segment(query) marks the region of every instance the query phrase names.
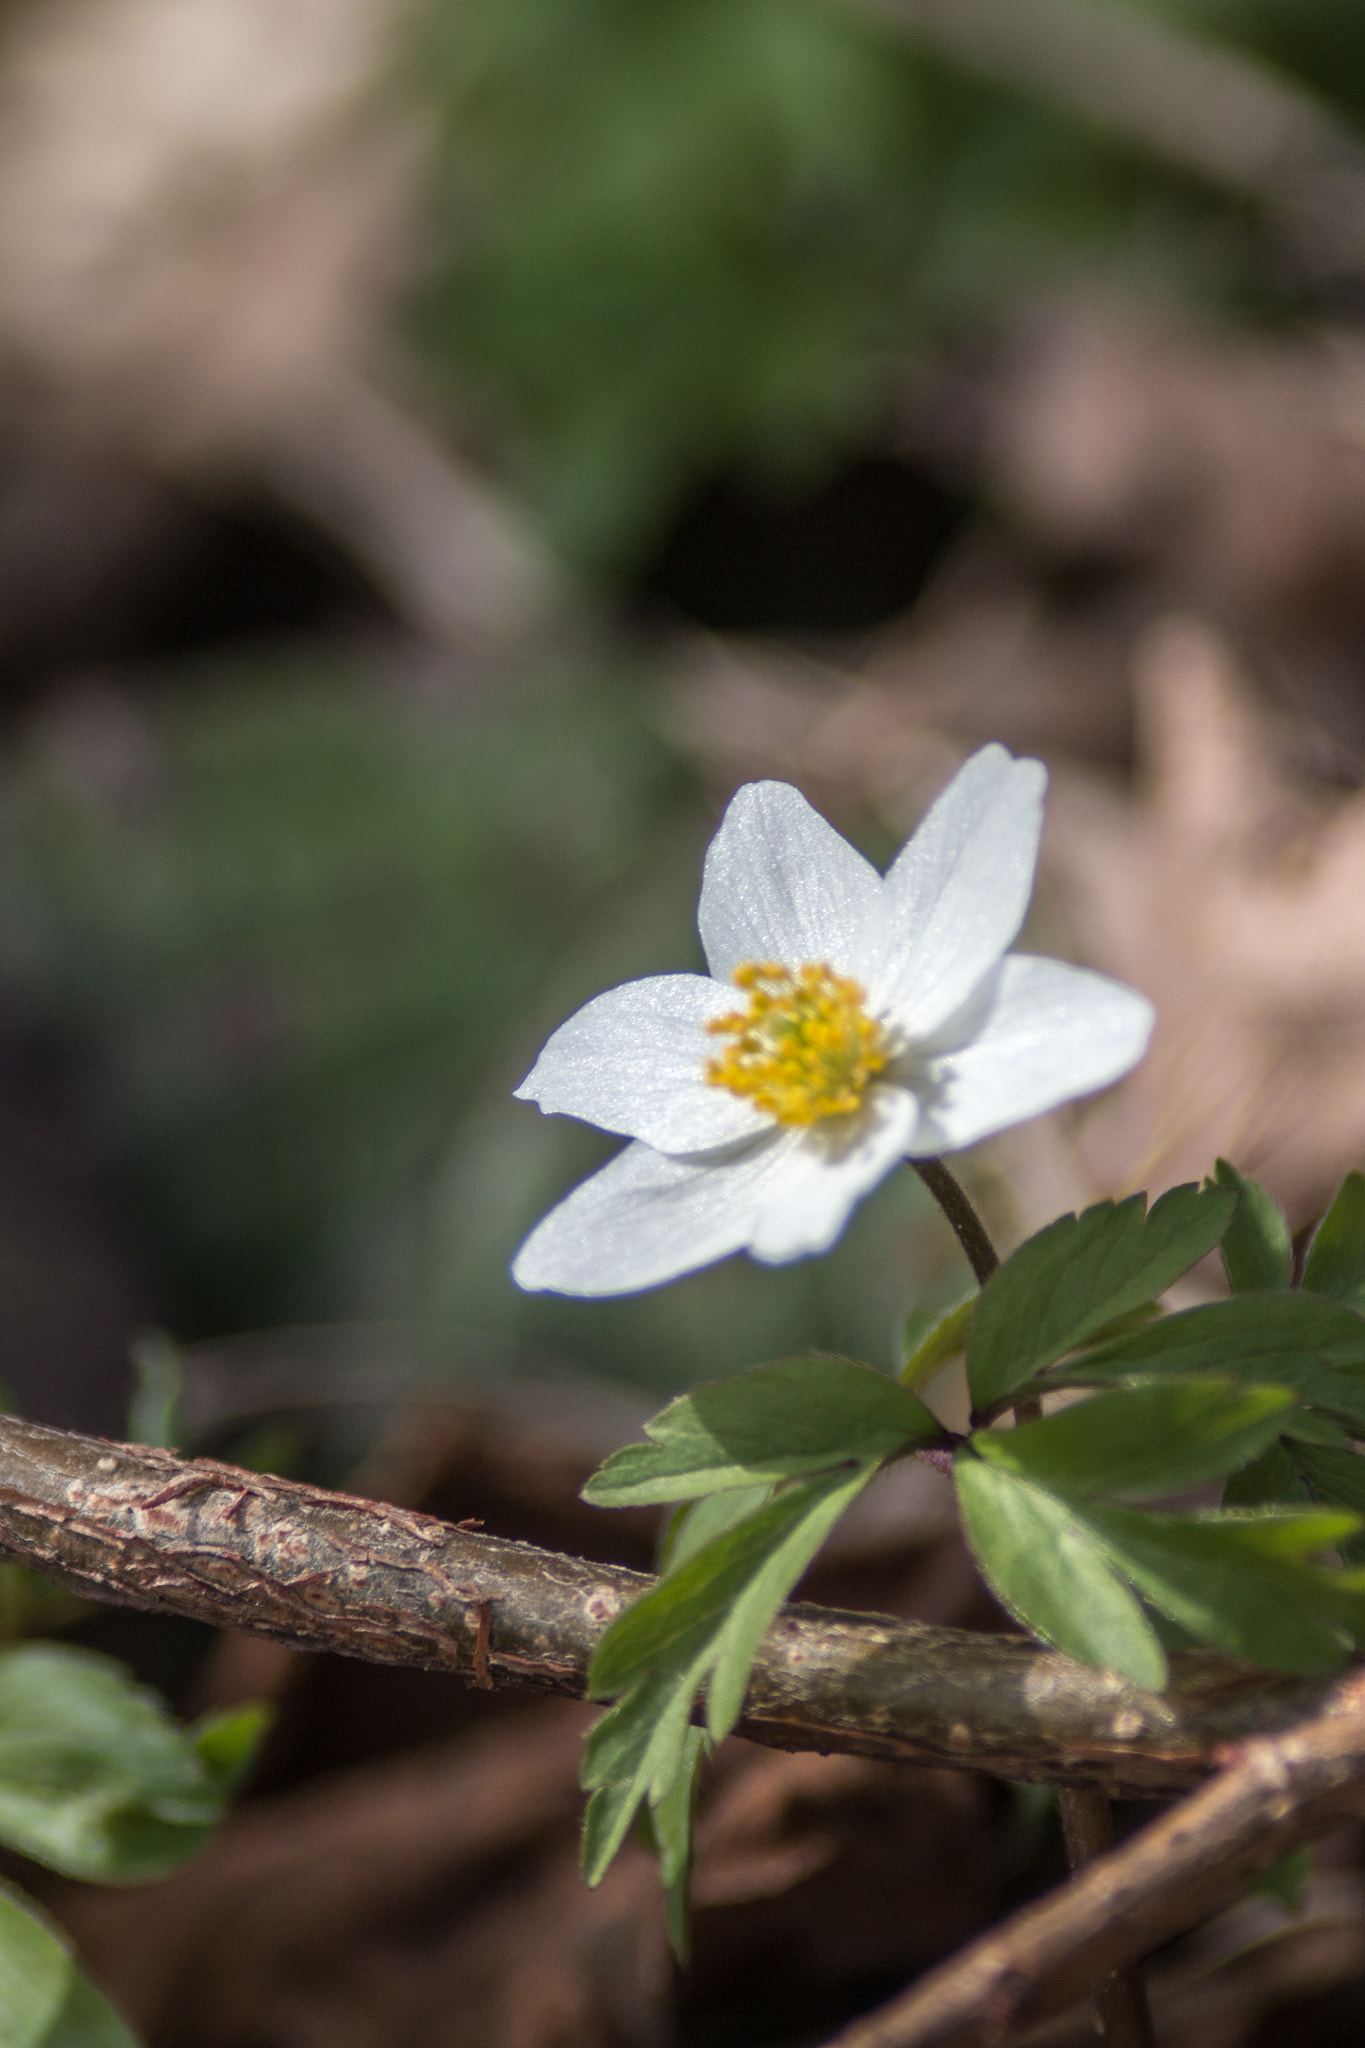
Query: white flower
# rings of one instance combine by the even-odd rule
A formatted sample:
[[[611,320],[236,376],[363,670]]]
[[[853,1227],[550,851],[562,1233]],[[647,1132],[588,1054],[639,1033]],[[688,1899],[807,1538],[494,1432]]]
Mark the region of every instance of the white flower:
[[[884,878],[787,784],[753,783],[737,793],[706,856],[698,928],[713,978],[683,973],[629,983],[593,999],[554,1034],[516,1095],[634,1140],[544,1219],[523,1244],[512,1271],[521,1288],[597,1297],[642,1290],[741,1250],[774,1264],[828,1249],[856,1203],[900,1160],[956,1150],[1117,1079],[1143,1056],[1154,1017],[1145,998],[1107,978],[1047,958],[1007,955],[1031,896],[1046,771],[991,744],[972,756],[937,801]]]

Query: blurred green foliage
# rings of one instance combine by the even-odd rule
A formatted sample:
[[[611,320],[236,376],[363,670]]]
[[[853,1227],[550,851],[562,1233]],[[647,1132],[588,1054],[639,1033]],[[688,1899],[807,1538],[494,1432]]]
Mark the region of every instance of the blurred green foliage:
[[[714,811],[654,727],[639,673],[545,674],[486,702],[423,695],[352,662],[223,663],[187,676],[175,692],[73,702],[35,725],[0,791],[0,975],[38,1018],[83,1049],[97,1076],[97,1114],[136,1235],[157,1261],[169,1319],[179,1339],[302,1319],[402,1317],[494,1333],[662,1388],[809,1343],[856,1345],[892,1363],[923,1206],[911,1178],[873,1206],[835,1257],[776,1273],[739,1260],[634,1302],[579,1303],[519,1295],[507,1277],[507,1260],[538,1215],[612,1148],[600,1134],[510,1099],[547,1033],[587,996],[631,975],[701,965],[694,920],[699,867]],[[932,1234],[919,1277],[931,1294],[951,1285],[953,1257]]]
[[[800,474],[875,435],[897,366],[1033,292],[1094,274],[1215,302],[1248,290],[1256,246],[1241,204],[1184,180],[1092,127],[951,67],[890,25],[830,0],[511,0],[476,7],[440,0],[427,12],[418,75],[439,113],[440,163],[429,229],[430,266],[416,330],[465,398],[481,394],[486,419],[560,549],[588,570],[627,571],[647,553],[697,477],[723,464]],[[1347,0],[1194,0],[1168,11],[1300,69],[1327,91],[1365,94],[1358,16]]]

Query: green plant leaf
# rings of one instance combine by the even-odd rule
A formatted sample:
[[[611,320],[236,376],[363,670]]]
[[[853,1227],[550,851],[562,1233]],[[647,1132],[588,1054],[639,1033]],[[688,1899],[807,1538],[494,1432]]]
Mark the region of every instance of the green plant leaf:
[[[1219,1158],[1215,1168],[1215,1185],[1235,1191],[1238,1198],[1233,1217],[1221,1241],[1221,1256],[1230,1288],[1235,1293],[1289,1288],[1292,1276],[1292,1242],[1287,1219],[1272,1195],[1254,1181],[1244,1177],[1226,1160]]]
[[[1310,1505],[1312,1494],[1297,1465],[1282,1440],[1277,1440],[1257,1458],[1232,1477],[1224,1490],[1223,1503],[1225,1507],[1254,1508],[1277,1504]]]
[[[101,1882],[146,1882],[167,1874],[205,1842],[222,1817],[230,1782],[264,1723],[255,1708],[215,1720],[200,1731],[198,1743],[170,1719],[156,1697],[132,1682],[118,1664],[96,1653],[53,1644],[31,1644],[0,1651],[0,1840],[65,1875]]]
[[[1303,1288],[1365,1310],[1365,1173],[1349,1173],[1316,1231],[1308,1249],[1303,1272]]]
[[[24,1894],[0,1883],[0,2043],[3,2048],[138,2048],[135,2038],[110,2005],[78,1968],[63,1936]]]
[[[660,1555],[659,1569],[662,1576],[677,1570],[715,1537],[735,1526],[769,1502],[773,1491],[772,1482],[706,1495],[678,1507],[670,1518]]]
[[[645,1426],[651,1443],[627,1446],[611,1455],[583,1489],[583,1499],[602,1507],[672,1502],[771,1479],[816,1472],[841,1462],[881,1460],[909,1444],[942,1437],[942,1426],[912,1393],[870,1367],[837,1357],[809,1356],[766,1364],[728,1379],[701,1386],[672,1403]]]
[[[1233,1190],[1189,1184],[1166,1192],[1147,1213],[1144,1196],[1096,1205],[1080,1214],[1061,1217],[1022,1245],[993,1275],[981,1293],[968,1344],[968,1368],[974,1403],[984,1412],[1106,1325],[1158,1296],[1216,1244],[1236,1208],[1238,1196]]]
[[[1167,1663],[1164,1651],[1139,1602],[1116,1571],[1106,1545],[1097,1538],[1074,1505],[1046,1489],[966,1451],[957,1456],[955,1472],[964,1530],[982,1571],[1004,1606],[1037,1637],[1083,1662],[1115,1670],[1145,1689],[1160,1690],[1167,1681]]]
[[[186,1731],[206,1774],[222,1802],[230,1801],[248,1780],[273,1719],[273,1705],[263,1701],[207,1714]]]
[[[46,1923],[11,1886],[0,1884],[0,2029],[4,2048],[38,2048],[46,2041],[65,2002],[75,1969],[69,1952]]]
[[[1226,1378],[1141,1384],[1102,1394],[1010,1431],[982,1430],[972,1438],[974,1450],[991,1462],[1057,1491],[1133,1499],[1173,1493],[1224,1475],[1260,1454],[1276,1437],[1293,1395],[1268,1385],[1242,1389]]]
[[[129,1441],[175,1449],[182,1440],[180,1413],[184,1387],[184,1366],[180,1349],[164,1330],[151,1330],[140,1333],[131,1344],[129,1353],[134,1375],[134,1391],[129,1404],[127,1430]]]
[[[924,1327],[912,1331],[913,1316],[907,1324],[907,1355],[900,1374],[901,1385],[916,1391],[930,1380],[947,1363],[965,1350],[979,1296],[976,1290],[942,1316],[926,1321]]]
[[[708,1741],[701,1729],[689,1728],[678,1775],[662,1799],[644,1808],[644,1818],[665,1891],[666,1921],[670,1946],[679,1963],[686,1964],[690,1952],[689,1897],[692,1856],[692,1828],[697,1772]]]
[[[1365,1319],[1344,1304],[1298,1291],[1241,1294],[1169,1315],[1133,1334],[1083,1352],[1056,1375],[1056,1383],[1086,1384],[1155,1373],[1226,1373],[1242,1381],[1269,1381],[1297,1389],[1333,1390],[1332,1370],[1365,1368]],[[1364,1377],[1358,1392],[1365,1393]]]
[[[1359,1517],[1335,1511],[1275,1509],[1172,1518],[1096,1503],[1085,1508],[1086,1520],[1103,1538],[1116,1564],[1145,1597],[1198,1640],[1261,1667],[1304,1676],[1336,1670],[1350,1654],[1352,1625],[1359,1617],[1361,1598],[1355,1574],[1333,1573],[1306,1563],[1360,1527]]]
[[[870,1463],[852,1474],[826,1475],[798,1489],[809,1497],[797,1521],[771,1550],[730,1605],[715,1645],[715,1660],[707,1692],[707,1728],[716,1742],[730,1732],[739,1717],[754,1656],[776,1613],[843,1513],[874,1473]]]
[[[721,1631],[735,1604],[757,1574],[765,1580],[773,1558],[790,1556],[795,1565],[790,1585],[804,1568],[800,1531],[810,1517],[814,1526],[832,1526],[830,1503],[838,1503],[839,1513],[875,1469],[870,1463],[852,1473],[842,1469],[791,1484],[765,1507],[718,1536],[625,1610],[599,1640],[589,1672],[588,1697],[610,1699],[665,1663],[677,1645],[699,1627]]]
[[[693,1705],[706,1668],[710,1645],[710,1633],[703,1628],[687,1641],[679,1642],[661,1669],[640,1679],[595,1724],[585,1741],[579,1783],[591,1794],[584,1817],[582,1852],[583,1877],[591,1888],[600,1883],[645,1802],[667,1799],[684,1767]]]
[[[1340,1449],[1305,1443],[1297,1443],[1292,1454],[1294,1463],[1303,1474],[1317,1497],[1336,1503],[1365,1516],[1365,1458],[1348,1448]]]
[[[642,1805],[666,1805],[676,1826],[680,1773],[692,1771],[689,1728],[697,1695],[707,1680],[707,1731],[715,1738],[729,1732],[740,1712],[754,1654],[770,1621],[841,1513],[877,1468],[870,1460],[853,1472],[843,1469],[795,1483],[740,1523],[717,1534],[623,1613],[601,1639],[589,1675],[589,1696],[622,1695],[586,1739],[581,1782],[592,1793],[584,1823],[583,1865],[588,1884],[599,1883]]]

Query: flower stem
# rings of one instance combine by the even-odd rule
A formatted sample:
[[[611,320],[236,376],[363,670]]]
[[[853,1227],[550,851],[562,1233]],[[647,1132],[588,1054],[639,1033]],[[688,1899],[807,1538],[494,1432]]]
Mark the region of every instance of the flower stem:
[[[958,1180],[940,1158],[929,1158],[910,1162],[943,1211],[971,1265],[979,1285],[984,1287],[1000,1261],[978,1212]],[[1100,1979],[1092,1988],[1100,2038],[1111,2048],[1153,2048],[1154,2040],[1145,1986],[1140,1969],[1136,1967]],[[1058,1805],[1071,1869],[1075,1872],[1114,1845],[1111,1803],[1102,1793],[1062,1785],[1058,1791]],[[1042,1415],[1041,1401],[1027,1397],[1013,1404],[1016,1424],[1034,1421]]]
[[[951,1226],[972,1268],[979,1285],[984,1286],[1000,1263],[998,1257],[979,1215],[957,1178],[939,1158],[914,1159],[910,1163],[939,1205]]]

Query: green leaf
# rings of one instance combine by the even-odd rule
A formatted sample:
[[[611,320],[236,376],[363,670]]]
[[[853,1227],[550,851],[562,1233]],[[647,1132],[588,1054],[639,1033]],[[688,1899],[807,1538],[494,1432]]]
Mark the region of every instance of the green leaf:
[[[1092,1384],[1106,1380],[1155,1373],[1227,1373],[1242,1381],[1272,1381],[1294,1388],[1321,1387],[1330,1390],[1334,1382],[1322,1378],[1323,1369],[1365,1367],[1365,1319],[1341,1303],[1297,1291],[1242,1294],[1168,1315],[1141,1331],[1082,1353],[1056,1376],[1057,1383]]]
[[[1312,1567],[1304,1561],[1328,1549],[1359,1526],[1359,1517],[1332,1511],[1265,1510],[1170,1518],[1119,1507],[1092,1505],[1085,1509],[1088,1524],[1102,1535],[1115,1562],[1143,1595],[1200,1641],[1262,1667],[1304,1676],[1338,1669],[1351,1651],[1350,1625],[1361,1601],[1354,1577]]]
[[[661,1576],[677,1570],[715,1537],[736,1526],[768,1502],[773,1492],[773,1484],[767,1483],[704,1496],[678,1507],[670,1518],[660,1555],[659,1568]]]
[[[754,1656],[777,1611],[846,1509],[875,1471],[870,1464],[851,1475],[831,1475],[809,1483],[800,1490],[809,1496],[808,1503],[790,1531],[775,1545],[730,1607],[715,1647],[715,1662],[707,1693],[707,1727],[716,1742],[728,1734],[739,1718]]]
[[[3,2048],[138,2048],[133,2035],[102,1995],[79,1970],[62,1935],[27,1897],[0,1883],[0,2043]]]
[[[1365,1516],[1365,1458],[1348,1448],[1340,1449],[1305,1443],[1296,1443],[1293,1453],[1293,1462],[1302,1473],[1318,1498],[1334,1502]]]
[[[771,1479],[819,1471],[836,1463],[883,1459],[909,1444],[942,1437],[942,1426],[912,1393],[872,1368],[838,1357],[809,1356],[767,1364],[731,1378],[702,1386],[673,1402],[645,1427],[651,1443],[628,1446],[612,1455],[583,1489],[583,1498],[598,1506],[621,1506],[671,1502]]]
[[[679,1643],[662,1669],[639,1680],[595,1725],[585,1740],[579,1783],[591,1793],[584,1819],[582,1865],[585,1880],[590,1887],[598,1885],[625,1839],[643,1803],[665,1799],[674,1788],[687,1752],[692,1708],[705,1671],[710,1648],[709,1632],[700,1629],[691,1640]]]
[[[141,1332],[130,1347],[130,1360],[134,1370],[135,1385],[128,1412],[127,1430],[129,1441],[175,1449],[181,1441],[180,1412],[184,1386],[184,1370],[181,1350],[163,1330]]]
[[[1077,1509],[1052,1492],[966,1451],[956,1459],[956,1479],[965,1535],[984,1574],[1004,1606],[1037,1637],[1081,1661],[1115,1670],[1147,1690],[1161,1690],[1167,1679],[1166,1656],[1140,1604],[1114,1568],[1108,1549],[1091,1531]]]
[[[274,1710],[270,1702],[252,1702],[240,1707],[212,1712],[193,1724],[187,1732],[207,1776],[222,1802],[226,1803],[238,1793],[249,1778],[265,1736],[273,1722]]]
[[[851,1474],[843,1469],[792,1484],[767,1506],[720,1535],[625,1610],[600,1639],[589,1670],[588,1697],[609,1698],[637,1682],[642,1675],[662,1667],[676,1646],[700,1626],[720,1632],[737,1600],[757,1574],[766,1581],[771,1558],[789,1555],[796,1565],[787,1588],[804,1568],[800,1531],[808,1518],[823,1531],[832,1524],[826,1509],[835,1502],[839,1511],[871,1476],[871,1463]]]
[[[1304,1288],[1365,1311],[1365,1175],[1357,1171],[1348,1174],[1313,1236],[1305,1262],[1303,1278]]]
[[[622,1614],[601,1639],[589,1675],[589,1696],[622,1695],[592,1730],[585,1745],[581,1782],[592,1793],[584,1823],[583,1865],[589,1885],[599,1883],[643,1803],[656,1807],[680,1796],[679,1773],[689,1769],[689,1726],[697,1694],[708,1679],[707,1728],[714,1739],[727,1734],[739,1715],[755,1651],[772,1618],[839,1516],[877,1468],[871,1460],[852,1473],[842,1469],[794,1484],[741,1523],[716,1535]]]
[[[11,1886],[0,1884],[0,2029],[4,2048],[38,2048],[47,2040],[65,2002],[75,1970],[70,1954],[48,1925]]]
[[[975,1290],[946,1314],[925,1323],[925,1327],[915,1331],[913,1345],[909,1342],[912,1318],[907,1324],[907,1356],[900,1374],[901,1385],[916,1391],[928,1382],[947,1363],[965,1350],[979,1296]]]
[[[1292,1397],[1286,1390],[1265,1386],[1244,1389],[1225,1379],[1149,1383],[1106,1393],[1009,1431],[983,1430],[973,1436],[973,1449],[991,1462],[1058,1491],[1132,1498],[1172,1493],[1220,1477],[1264,1451],[1275,1438]]]
[[[63,1874],[100,1882],[146,1882],[165,1875],[201,1847],[222,1817],[231,1772],[242,1764],[247,1743],[262,1726],[255,1709],[211,1723],[200,1734],[203,1750],[169,1718],[157,1698],[133,1683],[116,1663],[95,1653],[52,1644],[32,1644],[0,1651],[0,1840]]]
[[[645,1805],[644,1816],[665,1891],[667,1928],[671,1950],[681,1965],[688,1961],[690,1948],[688,1908],[692,1859],[692,1827],[697,1771],[708,1741],[700,1729],[688,1729],[681,1765],[673,1785],[654,1806]]]
[[[1079,1215],[1059,1218],[1020,1247],[991,1277],[980,1297],[968,1345],[969,1377],[977,1410],[985,1411],[1113,1320],[1157,1297],[1217,1243],[1237,1204],[1235,1191],[1189,1185],[1167,1191],[1147,1214],[1144,1196],[1095,1205]]]
[[[1289,1288],[1292,1276],[1292,1240],[1285,1215],[1269,1192],[1250,1179],[1244,1177],[1227,1161],[1220,1158],[1215,1165],[1215,1184],[1236,1191],[1238,1198],[1233,1217],[1221,1240],[1221,1256],[1230,1288],[1235,1293]]]
[[[1277,1440],[1256,1459],[1232,1477],[1224,1491],[1223,1502],[1224,1507],[1254,1508],[1275,1504],[1309,1505],[1312,1495],[1296,1463],[1282,1441]]]

